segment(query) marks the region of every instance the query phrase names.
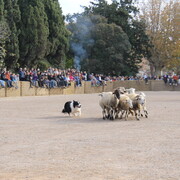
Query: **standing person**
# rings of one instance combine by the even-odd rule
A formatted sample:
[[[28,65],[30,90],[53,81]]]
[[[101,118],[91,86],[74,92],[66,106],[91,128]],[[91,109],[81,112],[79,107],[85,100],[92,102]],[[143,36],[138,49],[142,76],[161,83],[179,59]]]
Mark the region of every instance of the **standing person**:
[[[19,70],[19,80],[21,81],[25,81],[25,72],[21,67]]]
[[[163,80],[166,85],[168,80],[168,75],[166,73],[163,77]]]
[[[171,86],[173,82],[173,76],[171,75],[170,74],[168,79],[169,81],[169,85]]]
[[[148,77],[146,73],[145,73],[143,77],[145,81],[145,84],[148,84]]]

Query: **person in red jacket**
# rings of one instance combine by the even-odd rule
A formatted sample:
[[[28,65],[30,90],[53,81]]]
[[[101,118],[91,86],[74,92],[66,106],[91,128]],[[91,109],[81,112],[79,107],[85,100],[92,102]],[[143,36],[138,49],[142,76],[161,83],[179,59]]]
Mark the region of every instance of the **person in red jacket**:
[[[176,87],[178,85],[178,81],[179,77],[175,74],[174,73],[173,80],[174,82],[173,83]]]

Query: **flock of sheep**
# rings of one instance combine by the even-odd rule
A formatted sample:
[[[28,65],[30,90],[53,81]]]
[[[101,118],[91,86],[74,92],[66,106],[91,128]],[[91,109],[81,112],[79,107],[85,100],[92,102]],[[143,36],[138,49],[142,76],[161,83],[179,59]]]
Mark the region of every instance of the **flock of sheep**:
[[[137,93],[136,93],[134,88],[126,89],[123,87],[118,87],[120,88],[116,88],[113,92],[103,92],[99,94],[101,97],[99,104],[101,106],[102,110],[103,119],[108,119],[113,120],[117,118],[118,118],[122,119],[124,115],[126,121],[129,115],[129,114],[134,115],[135,115],[136,119],[136,120],[140,120],[141,115],[142,116],[146,116],[144,117],[148,118],[148,113],[146,107],[146,96],[143,92]]]

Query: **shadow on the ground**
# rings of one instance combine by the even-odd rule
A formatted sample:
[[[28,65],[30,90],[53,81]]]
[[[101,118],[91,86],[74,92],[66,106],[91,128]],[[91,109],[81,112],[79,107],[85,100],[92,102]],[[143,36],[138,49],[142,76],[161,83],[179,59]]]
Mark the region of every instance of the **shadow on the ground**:
[[[110,119],[103,120],[102,118],[98,117],[82,117],[66,116],[50,116],[52,117],[48,116],[49,117],[45,116],[47,117],[41,117],[41,119],[44,119],[53,120],[53,122],[55,122],[59,124],[71,124],[86,123],[84,124],[91,123],[109,123],[122,122],[122,121],[126,122],[125,119],[121,119],[109,120]],[[130,119],[126,121],[129,121],[130,120],[131,121],[135,119]]]

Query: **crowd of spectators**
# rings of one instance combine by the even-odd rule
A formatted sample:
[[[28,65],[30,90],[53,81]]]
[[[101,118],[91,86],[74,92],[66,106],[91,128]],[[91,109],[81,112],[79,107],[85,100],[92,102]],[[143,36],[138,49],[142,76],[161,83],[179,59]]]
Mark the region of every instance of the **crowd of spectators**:
[[[34,87],[49,88],[55,88],[59,87],[64,88],[70,86],[73,81],[76,87],[81,86],[82,86],[82,81],[91,81],[91,86],[106,86],[106,82],[109,81],[115,81],[136,80],[144,80],[146,84],[148,84],[148,80],[164,80],[165,85],[166,84],[173,85],[177,86],[180,82],[180,76],[175,75],[177,74],[171,75],[167,75],[156,77],[158,76],[149,76],[145,73],[144,76],[109,76],[111,75],[105,76],[101,74],[92,74],[94,73],[89,74],[85,71],[79,71],[75,69],[71,69],[63,70],[56,68],[49,67],[48,69],[44,71],[40,71],[40,69],[30,68],[32,69],[24,68],[20,68],[18,73],[13,73],[5,69],[0,72],[0,88],[8,87],[9,88],[13,87],[18,88],[18,81],[28,81],[30,84],[30,88]]]
[[[9,71],[3,70],[0,75],[0,89],[1,87],[4,88],[7,86],[8,88],[15,87],[17,89],[18,87],[19,75],[11,72]]]
[[[82,80],[86,80],[87,73],[85,72],[81,73],[78,71],[74,69],[63,70],[55,68],[50,67],[45,71],[40,71],[40,69],[35,69],[33,68],[29,70],[26,68],[20,68],[19,73],[19,80],[22,81],[29,81],[30,83],[30,87],[36,86],[34,87],[49,88],[61,87],[64,88],[70,86],[72,82],[75,82],[76,87],[77,86],[81,86],[82,84]]]
[[[163,77],[164,82],[165,84],[169,84],[170,86],[175,85],[173,86],[178,86],[179,83],[180,85],[180,75],[174,74],[175,75],[169,74],[171,75],[165,74]]]

